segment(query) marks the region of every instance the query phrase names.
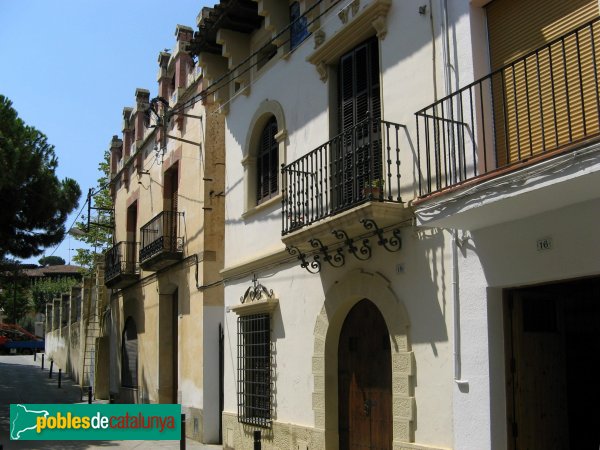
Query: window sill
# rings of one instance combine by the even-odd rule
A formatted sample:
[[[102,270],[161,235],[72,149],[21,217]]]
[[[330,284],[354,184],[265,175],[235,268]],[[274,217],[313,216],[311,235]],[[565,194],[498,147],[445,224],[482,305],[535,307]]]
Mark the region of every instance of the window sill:
[[[277,203],[281,204],[282,198],[281,192],[276,195],[268,200],[260,204],[251,207],[246,210],[242,215],[242,219],[246,220],[252,216],[262,212],[270,207],[274,204]]]
[[[278,298],[262,298],[264,299],[255,300],[250,302],[229,307],[229,310],[234,312],[240,316],[244,316],[254,314],[271,314],[277,306],[279,301]]]

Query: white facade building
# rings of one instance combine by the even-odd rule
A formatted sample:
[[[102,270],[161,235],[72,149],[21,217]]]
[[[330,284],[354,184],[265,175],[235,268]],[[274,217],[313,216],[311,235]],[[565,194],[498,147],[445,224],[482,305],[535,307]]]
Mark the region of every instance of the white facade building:
[[[589,376],[598,353],[598,284],[600,239],[596,233],[600,203],[599,102],[596,65],[597,1],[391,1],[224,1],[204,11],[192,47],[212,87],[207,89],[225,115],[226,180],[224,284],[225,322],[223,441],[227,448],[250,448],[258,430],[265,448],[324,449],[333,448],[456,449],[551,448],[549,442],[561,442],[561,448],[584,448],[594,415],[582,416],[583,398],[600,397]],[[247,27],[233,32],[229,26],[242,16]]]

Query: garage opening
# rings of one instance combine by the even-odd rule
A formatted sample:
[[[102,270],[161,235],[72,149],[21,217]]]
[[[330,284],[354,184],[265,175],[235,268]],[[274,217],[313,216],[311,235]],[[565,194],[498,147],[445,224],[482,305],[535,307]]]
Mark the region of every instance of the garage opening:
[[[507,388],[507,405],[509,448],[514,450],[527,449],[531,450],[564,449],[579,450],[598,449],[600,445],[600,412],[597,406],[600,400],[600,384],[597,379],[596,369],[600,364],[600,277],[532,287],[506,290],[505,329]]]

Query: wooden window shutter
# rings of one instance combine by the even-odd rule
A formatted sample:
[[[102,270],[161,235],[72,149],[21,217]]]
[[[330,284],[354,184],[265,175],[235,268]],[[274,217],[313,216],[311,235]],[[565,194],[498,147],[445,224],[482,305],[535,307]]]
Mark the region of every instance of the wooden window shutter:
[[[340,137],[332,146],[332,156],[334,177],[332,197],[337,210],[350,205],[362,198],[364,184],[380,177],[381,168],[380,141],[381,102],[380,98],[378,38],[371,38],[341,57],[338,69],[338,113]]]
[[[175,212],[178,211],[178,171],[176,167],[175,169],[171,170],[170,173],[171,196],[171,210]]]

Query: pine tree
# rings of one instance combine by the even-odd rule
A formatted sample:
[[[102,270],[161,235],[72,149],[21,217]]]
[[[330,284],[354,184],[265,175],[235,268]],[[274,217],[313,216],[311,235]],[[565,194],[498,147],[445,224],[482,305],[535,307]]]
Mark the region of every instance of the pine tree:
[[[33,127],[26,125],[14,109],[10,100],[0,94],[0,174],[0,197],[2,201],[2,212],[0,216],[0,258],[10,255],[25,258],[41,254],[44,248],[58,244],[63,240],[65,233],[65,222],[69,213],[76,209],[81,192],[79,186],[75,180],[68,178],[60,181],[55,174],[58,165],[53,146],[48,143],[45,135]]]

